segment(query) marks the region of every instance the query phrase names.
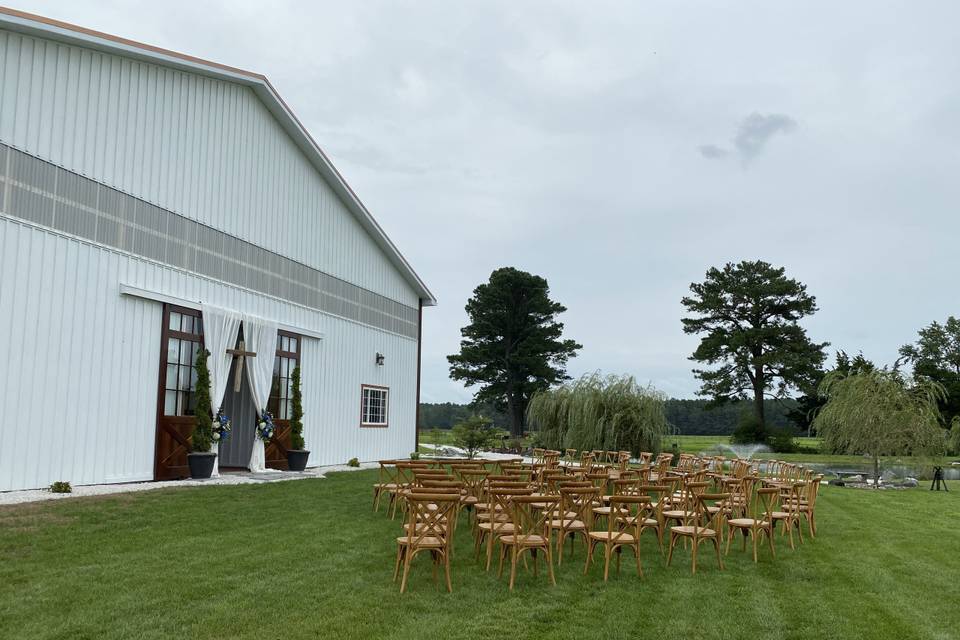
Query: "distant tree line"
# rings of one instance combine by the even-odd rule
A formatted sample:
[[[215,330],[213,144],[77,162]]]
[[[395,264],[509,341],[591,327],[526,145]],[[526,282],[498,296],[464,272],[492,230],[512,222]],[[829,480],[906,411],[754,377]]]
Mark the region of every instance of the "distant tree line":
[[[667,421],[675,433],[682,435],[728,435],[732,434],[743,414],[752,410],[752,403],[745,401],[728,403],[709,409],[709,401],[704,399],[667,399],[663,407]],[[434,429],[450,429],[457,424],[465,421],[473,415],[481,415],[493,421],[493,425],[502,429],[509,429],[509,418],[506,414],[495,411],[492,406],[448,403],[420,403],[420,430]],[[797,403],[792,398],[782,401],[768,400],[766,404],[767,421],[772,427],[796,429],[788,415],[795,410]]]

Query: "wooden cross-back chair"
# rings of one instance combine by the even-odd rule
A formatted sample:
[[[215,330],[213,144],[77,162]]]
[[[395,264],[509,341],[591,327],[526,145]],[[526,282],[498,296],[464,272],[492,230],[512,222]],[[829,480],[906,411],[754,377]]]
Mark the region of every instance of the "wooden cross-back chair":
[[[604,581],[608,581],[610,561],[614,553],[616,553],[616,569],[619,574],[621,550],[625,547],[632,549],[636,558],[638,577],[643,575],[640,552],[640,540],[641,528],[645,515],[650,509],[650,497],[643,495],[616,495],[612,497],[610,507],[613,513],[607,520],[606,530],[590,531],[588,535],[588,547],[584,570],[584,575],[588,573],[594,551],[599,544],[604,546]]]
[[[645,530],[652,530],[656,536],[661,555],[663,552],[663,538],[665,527],[663,513],[666,501],[665,498],[670,492],[670,488],[666,485],[654,484],[641,484],[638,488],[639,495],[645,495],[650,497],[650,503],[649,510],[641,524],[640,531],[641,535]]]
[[[398,473],[396,466],[397,460],[378,460],[379,468],[378,481],[373,487],[373,510],[378,513],[381,496],[386,493],[397,490],[399,486],[397,477]]]
[[[423,461],[397,461],[394,466],[396,470],[395,481],[396,487],[388,490],[390,498],[390,509],[391,519],[395,518],[398,506],[403,501],[402,499],[409,491],[414,484],[415,479],[414,472],[428,469],[430,463]]]
[[[800,507],[802,497],[806,488],[807,483],[801,482],[793,482],[785,486],[781,483],[775,487],[779,490],[780,509],[773,512],[772,517],[774,530],[779,522],[784,524],[784,530],[780,534],[787,533],[791,549],[795,549],[793,534],[793,530],[797,529],[800,544],[804,542]]]
[[[410,568],[413,559],[422,551],[429,551],[434,561],[434,579],[436,580],[437,566],[442,563],[444,568],[447,590],[452,592],[450,569],[450,558],[453,538],[452,529],[460,503],[458,494],[411,492],[407,498],[408,506],[408,520],[405,534],[397,538],[397,553],[395,565],[394,580],[395,582],[402,562],[403,570],[400,592],[405,592]]]
[[[513,528],[512,532],[503,532],[499,535],[500,549],[500,558],[498,576],[502,576],[503,564],[508,548],[511,554],[511,571],[509,589],[513,590],[516,574],[517,562],[523,552],[530,552],[533,559],[533,573],[537,576],[538,568],[538,551],[543,551],[551,584],[556,585],[553,569],[550,529],[550,513],[556,510],[559,500],[559,496],[525,496],[515,495],[510,498],[511,514]]]
[[[480,548],[486,540],[486,557],[485,570],[489,571],[493,555],[493,547],[501,535],[508,535],[514,533],[514,524],[511,519],[512,499],[516,497],[531,496],[534,491],[528,487],[507,487],[491,485],[488,490],[491,508],[488,512],[488,519],[481,521],[477,523],[476,553],[479,557]]]
[[[483,502],[486,498],[486,486],[491,473],[485,469],[464,469],[459,472],[459,476],[464,485],[465,493],[463,500],[464,505],[471,508],[478,504]]]
[[[728,530],[727,537],[726,554],[729,554],[731,543],[736,531],[740,531],[743,538],[743,547],[745,551],[747,539],[750,538],[753,549],[753,561],[758,563],[758,549],[760,538],[766,535],[771,554],[775,558],[775,552],[773,540],[773,522],[772,517],[774,504],[779,490],[774,487],[766,487],[756,490],[757,498],[754,504],[753,512],[746,516],[729,519],[727,523]]]
[[[725,501],[729,499],[729,494],[722,493],[716,494],[701,493],[696,496],[695,516],[690,520],[690,524],[670,527],[670,540],[667,563],[670,567],[675,545],[681,539],[689,539],[692,543],[692,573],[696,574],[698,549],[701,542],[710,541],[715,547],[718,564],[720,570],[724,569],[720,549],[720,532],[724,523],[724,512],[722,508],[717,508],[712,514],[710,507],[718,507]]]
[[[605,495],[601,496],[601,501],[604,506],[597,506],[593,508],[593,513],[594,521],[606,521],[606,519],[613,517],[615,518],[623,514],[619,513],[612,505],[617,497],[628,495],[640,495],[638,490],[640,485],[640,481],[639,477],[625,479],[618,479],[614,480],[607,485],[611,491],[611,495]]]
[[[559,490],[560,494],[559,516],[550,521],[550,529],[558,532],[557,547],[557,563],[559,567],[562,563],[563,553],[563,544],[570,538],[572,552],[577,533],[581,535],[586,543],[588,534],[593,525],[593,503],[599,496],[599,489],[588,483],[577,486],[571,483],[562,485]]]
[[[667,525],[675,523],[679,526],[688,525],[698,520],[699,514],[697,508],[699,503],[698,496],[704,493],[709,483],[704,482],[682,482],[682,487],[679,492],[674,493],[671,508],[662,510],[662,516]]]

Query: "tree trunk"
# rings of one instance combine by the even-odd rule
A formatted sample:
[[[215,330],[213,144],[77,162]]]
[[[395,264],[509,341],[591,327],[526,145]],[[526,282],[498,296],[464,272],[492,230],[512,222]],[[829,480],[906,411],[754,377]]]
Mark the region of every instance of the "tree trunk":
[[[512,437],[517,438],[522,437],[523,433],[523,418],[524,408],[519,400],[514,396],[508,393],[507,398],[508,413],[510,418],[510,432]]]
[[[874,488],[877,489],[879,488],[879,481],[880,477],[879,466],[879,458],[876,454],[874,457]]]
[[[761,378],[757,377],[757,381],[754,385],[754,406],[755,414],[759,422],[764,433],[766,432],[764,393],[764,385]]]

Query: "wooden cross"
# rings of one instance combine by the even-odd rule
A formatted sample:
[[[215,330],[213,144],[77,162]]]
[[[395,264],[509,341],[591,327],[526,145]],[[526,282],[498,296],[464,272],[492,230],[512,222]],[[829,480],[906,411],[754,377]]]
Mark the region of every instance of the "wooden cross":
[[[236,359],[235,380],[234,391],[239,392],[241,388],[241,384],[244,360],[246,358],[251,358],[257,356],[256,352],[245,351],[245,344],[242,339],[239,343],[238,348],[234,349],[227,349],[226,352],[234,356]]]

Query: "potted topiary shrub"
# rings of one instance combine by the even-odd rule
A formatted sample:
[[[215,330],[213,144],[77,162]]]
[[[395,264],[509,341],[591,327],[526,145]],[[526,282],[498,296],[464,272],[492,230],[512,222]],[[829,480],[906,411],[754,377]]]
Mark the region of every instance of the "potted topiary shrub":
[[[291,375],[292,392],[291,399],[291,416],[290,420],[291,438],[291,448],[287,452],[288,470],[293,471],[301,471],[305,469],[310,452],[304,449],[305,443],[302,435],[303,427],[302,419],[303,415],[300,370],[298,365],[293,371]]]
[[[200,479],[210,478],[216,460],[217,454],[210,451],[213,435],[213,420],[210,393],[210,377],[207,365],[208,351],[203,348],[198,354],[194,367],[197,373],[195,414],[196,418],[196,425],[191,438],[191,452],[187,455],[191,478]]]

